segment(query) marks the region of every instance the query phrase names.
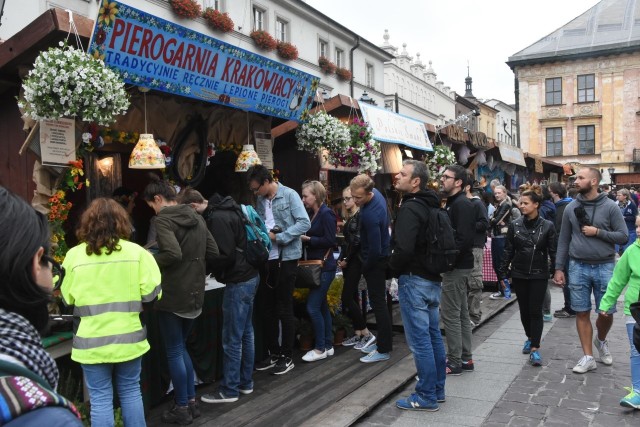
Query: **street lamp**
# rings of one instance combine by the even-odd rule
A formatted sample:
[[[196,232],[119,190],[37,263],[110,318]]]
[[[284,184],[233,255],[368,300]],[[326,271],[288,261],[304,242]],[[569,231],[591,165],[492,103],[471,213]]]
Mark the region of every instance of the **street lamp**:
[[[370,97],[366,90],[365,90],[362,95],[359,99],[360,102],[366,103],[372,105],[377,105],[374,99]]]
[[[614,172],[615,174],[615,168],[613,167],[609,167],[607,170],[609,174],[610,179],[610,183],[613,184],[614,184],[613,177]]]

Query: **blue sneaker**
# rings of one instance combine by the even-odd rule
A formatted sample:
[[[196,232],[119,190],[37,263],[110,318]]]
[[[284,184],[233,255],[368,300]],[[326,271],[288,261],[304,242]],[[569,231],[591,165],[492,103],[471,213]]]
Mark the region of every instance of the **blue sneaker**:
[[[434,412],[439,410],[439,407],[437,403],[429,403],[422,399],[415,392],[406,398],[396,401],[396,405],[399,409],[421,411]]]
[[[361,349],[359,350],[363,353],[368,354],[372,352],[377,350],[377,346],[375,343],[374,345],[368,346]]]
[[[536,350],[530,353],[529,361],[532,366],[541,366],[542,364],[542,359],[538,351]]]
[[[623,387],[630,393],[620,400],[620,405],[624,407],[636,409],[640,409],[640,394],[635,392],[633,388],[629,387]]]
[[[385,361],[390,359],[390,354],[388,353],[380,353],[376,350],[374,350],[365,356],[360,358],[360,361],[364,363],[371,363]]]
[[[531,342],[530,340],[526,340],[522,349],[522,354],[529,354],[531,351]]]

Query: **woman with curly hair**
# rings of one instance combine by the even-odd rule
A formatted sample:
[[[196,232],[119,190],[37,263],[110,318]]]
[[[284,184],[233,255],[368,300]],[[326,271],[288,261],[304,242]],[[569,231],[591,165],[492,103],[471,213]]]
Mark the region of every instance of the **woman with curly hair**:
[[[534,366],[541,366],[542,359],[539,353],[540,344],[543,327],[543,318],[542,307],[550,275],[549,265],[555,265],[556,246],[557,242],[554,224],[550,221],[542,218],[538,213],[543,200],[542,192],[539,186],[535,185],[522,193],[519,201],[522,216],[509,224],[505,239],[506,243],[503,258],[497,273],[498,279],[502,282],[510,277],[512,282],[512,287],[517,296],[521,319],[527,338],[522,350],[522,354],[529,354],[530,363]]]
[[[126,426],[145,426],[144,411],[140,388],[141,358],[150,348],[146,338],[146,330],[141,324],[139,314],[142,310],[142,303],[149,302],[161,296],[160,271],[152,255],[137,244],[128,241],[132,230],[129,216],[123,207],[113,199],[99,198],[92,202],[82,216],[76,234],[81,243],[69,250],[63,263],[66,273],[61,289],[64,303],[74,306],[74,315],[80,317],[80,323],[74,336],[71,359],[81,364],[90,397],[92,426],[114,426],[112,377],[114,378],[122,410],[123,419]]]

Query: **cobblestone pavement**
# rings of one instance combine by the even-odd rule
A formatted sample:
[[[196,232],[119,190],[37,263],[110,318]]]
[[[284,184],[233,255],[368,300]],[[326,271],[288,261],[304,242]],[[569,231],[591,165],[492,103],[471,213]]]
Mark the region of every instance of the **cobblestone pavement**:
[[[525,338],[515,304],[474,332],[474,358],[477,371],[446,379],[446,402],[441,404],[439,412],[431,413],[398,410],[395,406],[395,400],[411,393],[416,384],[412,381],[380,405],[369,415],[358,422],[360,426],[510,426],[640,426],[640,412],[619,407],[619,400],[627,393],[622,387],[630,385],[629,360],[629,347],[620,302],[613,326],[608,338],[614,361],[612,367],[598,363],[598,370],[582,375],[572,373],[571,369],[582,355],[575,326],[575,319],[554,319],[552,323],[545,323],[541,353],[544,359],[544,366],[536,368],[529,366],[527,356],[520,353]],[[562,307],[562,292],[555,286],[552,290],[552,310]]]

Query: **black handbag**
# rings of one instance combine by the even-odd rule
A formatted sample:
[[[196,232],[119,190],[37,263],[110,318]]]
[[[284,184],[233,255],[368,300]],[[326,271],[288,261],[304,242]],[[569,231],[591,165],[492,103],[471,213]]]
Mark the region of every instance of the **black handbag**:
[[[305,248],[304,253],[304,259],[298,261],[296,281],[295,284],[295,288],[307,288],[311,289],[319,287],[321,278],[322,269],[327,258],[331,252],[331,248],[329,248],[322,260],[307,260],[307,253]]]

